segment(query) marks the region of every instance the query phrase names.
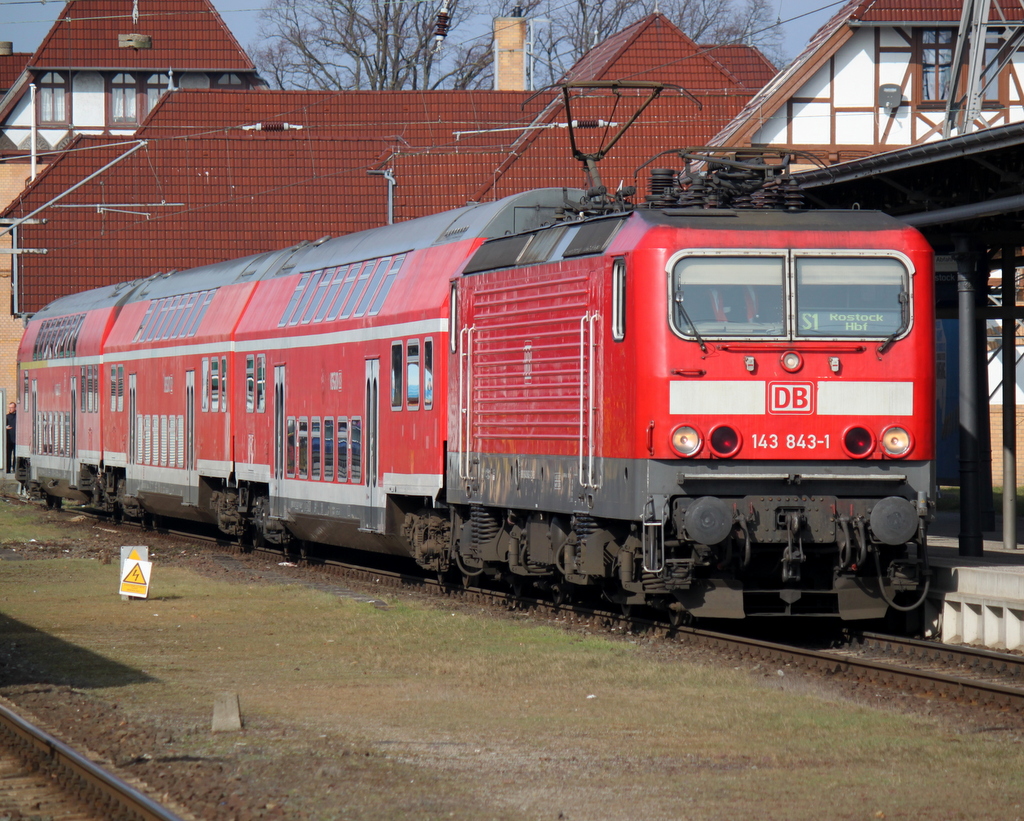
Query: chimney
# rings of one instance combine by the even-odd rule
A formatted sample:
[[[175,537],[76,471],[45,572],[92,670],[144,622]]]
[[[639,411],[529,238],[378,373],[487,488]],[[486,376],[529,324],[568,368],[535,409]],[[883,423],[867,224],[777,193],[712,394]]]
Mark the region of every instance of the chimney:
[[[522,16],[522,10],[518,6],[513,11],[513,16],[494,18],[493,24],[494,40],[494,90],[526,90],[526,74],[525,51],[527,24],[526,18]]]
[[[0,56],[13,56],[13,43],[9,41],[0,41]]]

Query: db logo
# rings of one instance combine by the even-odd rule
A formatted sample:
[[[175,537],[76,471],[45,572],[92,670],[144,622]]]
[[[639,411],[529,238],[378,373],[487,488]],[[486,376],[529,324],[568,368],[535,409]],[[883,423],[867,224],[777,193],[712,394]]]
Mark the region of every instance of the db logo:
[[[769,413],[797,413],[808,414],[813,411],[812,400],[813,383],[792,383],[774,382],[769,384]]]

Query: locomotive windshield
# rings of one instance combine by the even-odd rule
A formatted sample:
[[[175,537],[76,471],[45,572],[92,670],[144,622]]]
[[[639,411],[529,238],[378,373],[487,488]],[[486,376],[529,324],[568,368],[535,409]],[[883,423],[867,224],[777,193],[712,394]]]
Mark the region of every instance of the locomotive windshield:
[[[785,334],[784,311],[784,287],[785,261],[783,257],[725,256],[690,256],[679,260],[675,267],[674,324],[678,331],[687,335],[714,336],[778,336]]]
[[[909,275],[904,263],[893,257],[816,255],[812,252],[798,256],[692,254],[677,257],[672,268],[671,323],[677,334],[699,340],[704,337],[881,338],[899,335],[909,324]]]
[[[906,324],[907,286],[907,271],[898,260],[891,258],[832,258],[808,257],[796,259],[796,308],[798,336],[853,337],[873,337],[888,336],[900,332]]]

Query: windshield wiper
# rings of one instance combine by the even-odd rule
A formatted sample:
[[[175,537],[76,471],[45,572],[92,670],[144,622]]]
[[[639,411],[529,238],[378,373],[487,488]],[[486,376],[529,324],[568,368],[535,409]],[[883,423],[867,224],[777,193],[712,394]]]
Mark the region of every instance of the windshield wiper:
[[[900,303],[901,317],[901,322],[899,327],[890,335],[886,339],[877,349],[877,354],[880,356],[885,353],[901,333],[905,330],[908,323],[907,310],[909,297],[906,291],[901,291],[898,298]]]
[[[683,300],[682,291],[676,293],[675,298],[676,305],[681,315],[689,326],[703,353],[707,353],[707,346],[689,315],[683,305]]]

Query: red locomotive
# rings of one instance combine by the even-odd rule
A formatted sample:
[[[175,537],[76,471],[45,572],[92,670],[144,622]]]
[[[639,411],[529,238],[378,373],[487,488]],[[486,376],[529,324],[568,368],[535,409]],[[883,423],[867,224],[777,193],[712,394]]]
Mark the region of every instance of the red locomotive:
[[[789,614],[873,618],[921,600],[927,575],[926,530],[933,493],[934,432],[932,251],[920,234],[879,213],[808,211],[792,208],[710,208],[670,185],[661,185],[643,206],[600,192],[543,189],[371,231],[65,297],[31,319],[19,354],[23,420],[17,450],[18,478],[54,505],[67,498],[133,517],[169,517],[207,522],[236,537],[288,545],[329,544],[411,557],[430,571],[499,579],[565,596],[586,587],[621,605],[652,604],[675,618]]]

